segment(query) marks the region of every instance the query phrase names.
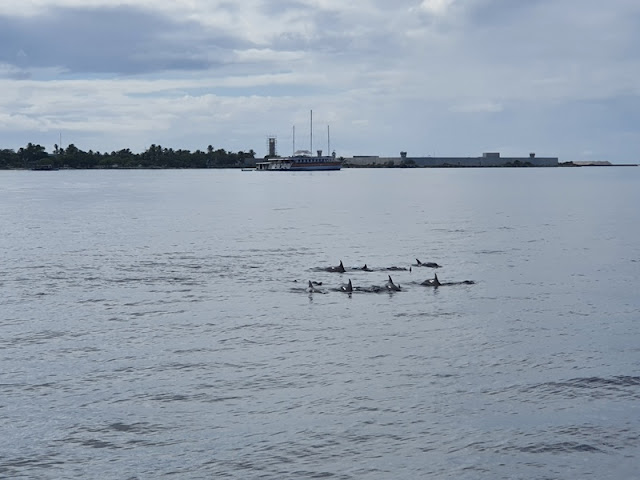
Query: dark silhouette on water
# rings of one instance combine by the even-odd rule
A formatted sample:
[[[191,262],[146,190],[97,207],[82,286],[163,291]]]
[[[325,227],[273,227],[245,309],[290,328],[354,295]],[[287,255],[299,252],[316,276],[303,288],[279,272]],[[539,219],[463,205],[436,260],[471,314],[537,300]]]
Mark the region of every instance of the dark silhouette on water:
[[[353,292],[353,288],[351,280],[349,279],[347,284],[341,286],[340,289],[342,292],[351,293]]]
[[[340,259],[340,262],[338,266],[331,266],[326,268],[325,270],[329,272],[345,273],[346,270],[345,269],[343,265],[343,263]]]
[[[319,289],[315,288],[315,287],[314,283],[318,283],[316,282],[309,281],[308,284],[306,291],[311,294],[312,293],[317,293],[324,294],[325,292]]]
[[[421,283],[421,285],[426,286],[432,286],[436,288],[440,286],[441,284],[437,276],[437,274],[434,274],[434,278],[432,279],[428,279]]]
[[[440,286],[465,285],[471,285],[476,283],[472,280],[467,280],[455,282],[440,282],[436,274],[434,274],[434,279],[428,279],[421,283],[422,286],[425,286],[437,288]]]
[[[420,260],[416,258],[416,264],[412,264],[415,266],[422,267],[436,268],[440,268],[442,267],[438,264],[434,262],[428,262],[424,263],[420,261]]]
[[[385,286],[388,291],[400,291],[401,289],[400,285],[398,284],[399,285],[394,284],[394,283],[390,275],[389,274],[387,284],[386,282]]]

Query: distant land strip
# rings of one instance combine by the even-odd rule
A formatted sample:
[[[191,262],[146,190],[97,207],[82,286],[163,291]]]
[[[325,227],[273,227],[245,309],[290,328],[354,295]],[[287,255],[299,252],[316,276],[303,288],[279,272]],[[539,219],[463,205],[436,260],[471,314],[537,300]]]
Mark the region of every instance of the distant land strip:
[[[71,144],[64,148],[55,144],[53,153],[48,153],[42,145],[29,143],[18,150],[0,149],[0,169],[56,170],[61,169],[146,169],[213,168],[239,168],[254,167],[258,160],[254,150],[233,152],[208,145],[205,150],[191,150],[167,148],[153,144],[142,153],[134,153],[128,148],[110,152],[84,151]],[[525,157],[502,157],[499,152],[486,152],[477,157],[411,157],[402,151],[399,157],[362,156],[340,157],[344,168],[466,168],[489,167],[572,167],[595,166],[638,166],[638,164],[613,164],[608,161],[572,161],[561,163],[557,157],[539,157],[532,153]]]

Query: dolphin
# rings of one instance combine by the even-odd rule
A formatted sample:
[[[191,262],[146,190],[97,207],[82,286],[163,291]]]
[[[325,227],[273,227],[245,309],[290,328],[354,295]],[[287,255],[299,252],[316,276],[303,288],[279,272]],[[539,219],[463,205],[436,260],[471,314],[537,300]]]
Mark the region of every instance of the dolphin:
[[[341,260],[340,259],[340,264],[337,266],[332,266],[327,268],[326,271],[331,272],[343,273],[346,271]]]
[[[368,267],[366,263],[360,270],[369,272],[374,271]]]
[[[428,262],[424,263],[420,261],[420,260],[416,258],[416,264],[413,265],[421,267],[437,268],[441,268],[441,266],[434,262]]]
[[[398,284],[399,285],[394,284],[392,279],[390,275],[388,276],[388,280],[385,286],[388,291],[400,291],[401,289],[400,285]]]
[[[306,290],[309,294],[316,293],[324,294],[325,292],[322,291],[322,290],[315,288],[314,283],[316,282],[308,281],[308,286]]]
[[[458,281],[454,282],[440,282],[436,274],[434,274],[434,279],[428,279],[421,283],[421,285],[426,286],[434,287],[436,288],[440,286],[466,285],[471,285],[475,284],[475,281],[471,280]]]
[[[349,279],[347,284],[341,286],[340,289],[342,292],[351,293],[353,292],[353,288],[351,280]]]
[[[374,285],[369,286],[371,287],[352,287],[354,292],[374,293],[378,293],[386,291],[385,287]]]
[[[425,286],[429,286],[437,288],[438,286],[442,285],[437,276],[437,274],[434,274],[434,278],[432,279],[428,279],[421,283],[421,285]]]

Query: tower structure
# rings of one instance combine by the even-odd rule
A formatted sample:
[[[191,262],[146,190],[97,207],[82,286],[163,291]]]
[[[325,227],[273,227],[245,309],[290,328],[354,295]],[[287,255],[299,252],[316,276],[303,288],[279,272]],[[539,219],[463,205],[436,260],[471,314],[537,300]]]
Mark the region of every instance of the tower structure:
[[[271,136],[269,137],[268,138],[268,157],[273,158],[277,157],[277,140],[275,136]]]

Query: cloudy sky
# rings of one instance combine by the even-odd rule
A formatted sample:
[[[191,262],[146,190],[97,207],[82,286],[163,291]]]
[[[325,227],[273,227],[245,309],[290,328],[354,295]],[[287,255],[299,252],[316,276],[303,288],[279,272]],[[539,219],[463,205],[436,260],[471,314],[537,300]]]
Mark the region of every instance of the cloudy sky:
[[[18,149],[29,142],[42,144],[50,152],[61,137],[63,146],[72,143],[83,150],[110,151],[128,148],[139,153],[152,144],[203,151],[208,145],[233,151],[254,149],[259,156],[265,155],[268,135],[277,135],[279,154],[291,154],[293,125],[297,148],[309,147],[309,110],[314,116],[314,149],[327,147],[327,124],[331,133],[331,146],[340,156],[365,155],[397,156],[402,149],[411,155],[476,156],[485,151],[500,151],[504,155],[526,156],[529,152],[571,160],[606,160],[630,163],[640,161],[640,0],[198,0],[0,0],[0,148]]]

